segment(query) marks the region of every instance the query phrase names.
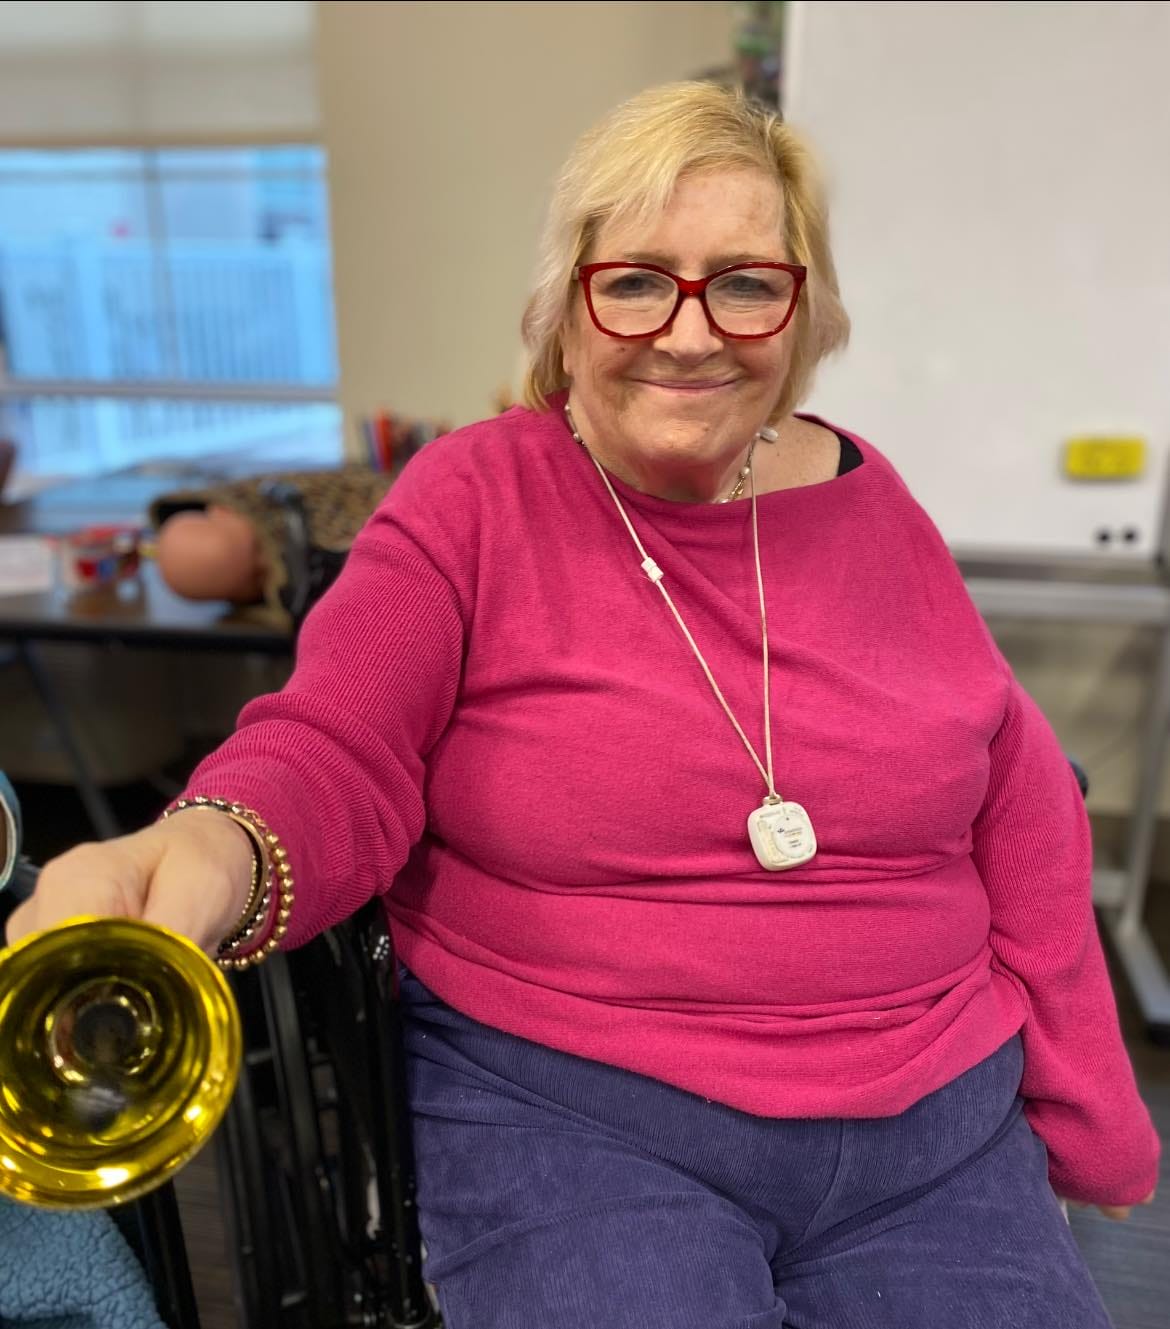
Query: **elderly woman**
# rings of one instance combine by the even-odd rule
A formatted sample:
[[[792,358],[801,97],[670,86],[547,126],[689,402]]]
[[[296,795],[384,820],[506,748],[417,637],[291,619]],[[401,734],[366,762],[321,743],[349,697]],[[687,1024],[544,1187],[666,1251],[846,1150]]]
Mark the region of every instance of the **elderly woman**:
[[[1153,1193],[1159,1148],[1124,1051],[1090,905],[1090,844],[1081,795],[1055,738],[993,645],[936,530],[878,450],[856,435],[795,411],[819,359],[846,339],[820,195],[806,148],[775,116],[711,85],[681,84],[635,97],[578,144],[558,183],[525,330],[532,357],[524,407],[449,435],[414,459],[355,544],[344,575],[305,624],[294,675],[282,693],[253,702],[165,821],[119,841],[76,849],[49,866],[15,933],[95,909],[167,922],[236,965],[304,940],[382,894],[402,964],[423,1234],[449,1328],[812,1329],[1107,1326],[1053,1192],[1120,1213]]]

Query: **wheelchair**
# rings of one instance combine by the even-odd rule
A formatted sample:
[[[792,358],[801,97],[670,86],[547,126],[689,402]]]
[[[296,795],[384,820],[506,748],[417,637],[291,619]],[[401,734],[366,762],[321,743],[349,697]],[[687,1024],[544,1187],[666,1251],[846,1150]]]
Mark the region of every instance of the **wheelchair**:
[[[381,902],[375,898],[356,915],[295,951],[276,953],[262,966],[230,976],[244,1026],[244,1060],[235,1096],[216,1135],[221,1193],[242,1329],[441,1329],[441,1317],[424,1281],[394,953]],[[161,1316],[170,1329],[199,1329],[174,1188],[169,1184],[117,1212],[116,1219],[150,1277]],[[345,555],[310,548],[303,506],[294,488],[273,483],[267,496],[285,515],[288,583],[282,595],[295,627],[339,572]],[[31,893],[36,872],[24,866],[0,897],[0,927],[7,916],[5,901]],[[1083,796],[1089,787],[1084,770],[1070,762]]]

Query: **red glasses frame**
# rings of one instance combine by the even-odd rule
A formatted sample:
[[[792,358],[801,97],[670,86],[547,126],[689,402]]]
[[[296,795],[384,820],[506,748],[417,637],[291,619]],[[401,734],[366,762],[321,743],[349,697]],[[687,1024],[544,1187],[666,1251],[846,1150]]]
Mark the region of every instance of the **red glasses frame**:
[[[671,327],[685,299],[693,297],[699,299],[709,325],[719,336],[737,340],[758,340],[776,336],[786,328],[797,306],[800,294],[807,277],[807,270],[805,266],[771,261],[743,262],[728,266],[699,279],[686,279],[656,264],[615,261],[580,265],[573,270],[573,279],[581,282],[589,314],[596,328],[605,335],[624,340],[643,340],[660,336]],[[790,304],[782,321],[773,329],[760,333],[733,333],[722,328],[714,318],[708,305],[706,292],[711,282],[732,272],[760,268],[787,271],[795,280]],[[670,278],[676,285],[678,293],[675,305],[668,318],[658,327],[646,333],[626,334],[611,331],[601,323],[595,310],[592,297],[592,278],[598,272],[616,269],[633,269],[653,272]]]

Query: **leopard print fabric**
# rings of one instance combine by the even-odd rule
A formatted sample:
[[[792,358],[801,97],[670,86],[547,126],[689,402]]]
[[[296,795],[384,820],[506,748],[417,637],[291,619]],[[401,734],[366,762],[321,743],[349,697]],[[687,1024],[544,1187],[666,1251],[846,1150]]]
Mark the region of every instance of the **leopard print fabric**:
[[[249,519],[258,535],[265,565],[264,607],[285,623],[290,618],[281,595],[290,578],[288,508],[277,498],[277,490],[295,491],[305,514],[310,550],[343,555],[386,493],[394,478],[391,474],[352,464],[335,470],[276,472],[218,485],[166,494],[151,504],[150,519],[156,530],[176,512],[220,506],[235,510]]]

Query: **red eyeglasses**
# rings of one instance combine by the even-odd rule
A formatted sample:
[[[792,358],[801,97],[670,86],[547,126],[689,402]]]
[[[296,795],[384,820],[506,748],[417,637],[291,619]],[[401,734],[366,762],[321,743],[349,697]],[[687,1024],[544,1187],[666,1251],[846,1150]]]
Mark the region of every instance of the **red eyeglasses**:
[[[573,279],[581,281],[592,322],[604,335],[624,339],[643,339],[661,335],[671,327],[685,298],[699,298],[711,328],[724,337],[745,340],[769,338],[783,331],[795,310],[807,273],[805,266],[772,262],[749,262],[732,265],[699,279],[686,279],[656,265],[621,262],[601,262],[582,265],[573,270]]]

